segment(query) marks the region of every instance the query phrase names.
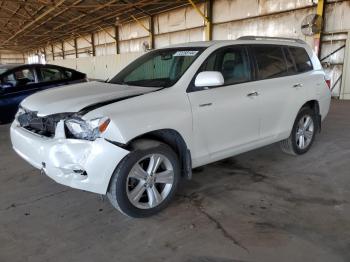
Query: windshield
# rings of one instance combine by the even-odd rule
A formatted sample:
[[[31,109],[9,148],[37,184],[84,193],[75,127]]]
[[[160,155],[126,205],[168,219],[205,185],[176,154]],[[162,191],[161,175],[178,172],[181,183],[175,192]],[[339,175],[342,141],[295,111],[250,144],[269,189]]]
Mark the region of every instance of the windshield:
[[[0,68],[0,74],[4,73],[9,70],[6,68]]]
[[[205,48],[171,48],[169,49],[162,49],[153,51],[144,55],[133,62],[124,69],[112,79],[111,78],[110,83],[131,85],[147,87],[169,87],[173,85],[177,82]]]

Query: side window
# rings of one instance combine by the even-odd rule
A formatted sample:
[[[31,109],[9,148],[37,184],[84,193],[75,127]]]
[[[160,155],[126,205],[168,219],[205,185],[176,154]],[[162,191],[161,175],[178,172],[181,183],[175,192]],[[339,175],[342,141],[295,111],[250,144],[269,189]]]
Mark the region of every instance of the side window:
[[[294,59],[296,65],[297,71],[298,72],[300,73],[312,70],[313,68],[312,64],[310,60],[309,56],[304,48],[296,47],[289,47],[290,52]]]
[[[41,77],[41,81],[44,82],[56,81],[64,79],[64,75],[63,74],[60,70],[56,68],[42,67],[43,68],[39,68],[39,70]]]
[[[291,55],[291,53],[290,53],[288,48],[284,47],[283,50],[285,55],[286,61],[287,70],[289,75],[295,74],[297,72],[293,59]]]
[[[35,79],[33,71],[30,69],[20,69],[22,70],[18,70],[13,73],[7,75],[3,77],[2,82],[3,84],[14,87],[25,86],[30,84],[35,83]]]
[[[201,71],[217,71],[221,72],[223,76],[225,81],[224,85],[227,85],[240,83],[250,81],[251,75],[248,58],[244,47],[234,47],[230,48],[219,50],[210,55],[203,66],[202,65]]]
[[[64,79],[71,79],[73,75],[73,72],[69,70],[65,70],[64,73]]]
[[[261,45],[257,46],[252,47],[254,51],[258,68],[258,75],[259,79],[266,79],[279,77],[284,76],[288,74],[287,67],[283,52],[280,46]]]
[[[3,86],[6,86],[6,88],[13,87],[17,86],[16,85],[16,81],[14,73],[9,74],[5,75],[2,79],[2,81],[1,81]]]

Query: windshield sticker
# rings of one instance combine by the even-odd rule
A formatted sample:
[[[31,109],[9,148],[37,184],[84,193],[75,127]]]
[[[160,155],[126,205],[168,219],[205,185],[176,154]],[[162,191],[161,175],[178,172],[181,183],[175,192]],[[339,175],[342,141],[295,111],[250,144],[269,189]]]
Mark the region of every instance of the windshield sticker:
[[[195,56],[198,52],[199,51],[178,51],[172,56]]]

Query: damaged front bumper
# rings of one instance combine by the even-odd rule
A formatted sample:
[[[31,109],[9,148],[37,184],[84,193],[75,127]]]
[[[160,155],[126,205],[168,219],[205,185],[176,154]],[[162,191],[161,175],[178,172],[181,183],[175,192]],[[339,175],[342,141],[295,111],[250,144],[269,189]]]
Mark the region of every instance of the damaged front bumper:
[[[39,135],[29,131],[19,126],[16,120],[11,126],[11,139],[14,150],[25,160],[54,180],[59,183],[74,188],[88,191],[100,194],[105,194],[108,188],[109,182],[114,170],[118,163],[130,152],[109,142],[102,138],[99,138],[94,141],[81,140],[77,139],[67,139],[65,136],[63,120],[57,124],[55,135],[53,138]]]

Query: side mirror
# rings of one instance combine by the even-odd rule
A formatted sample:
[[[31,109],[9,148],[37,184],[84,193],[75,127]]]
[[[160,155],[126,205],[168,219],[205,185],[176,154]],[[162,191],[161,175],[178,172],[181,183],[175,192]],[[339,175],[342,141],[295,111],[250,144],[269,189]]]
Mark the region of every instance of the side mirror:
[[[195,86],[198,87],[211,87],[220,86],[224,84],[224,78],[221,72],[215,71],[204,71],[200,73],[199,73],[196,78],[195,81]]]

